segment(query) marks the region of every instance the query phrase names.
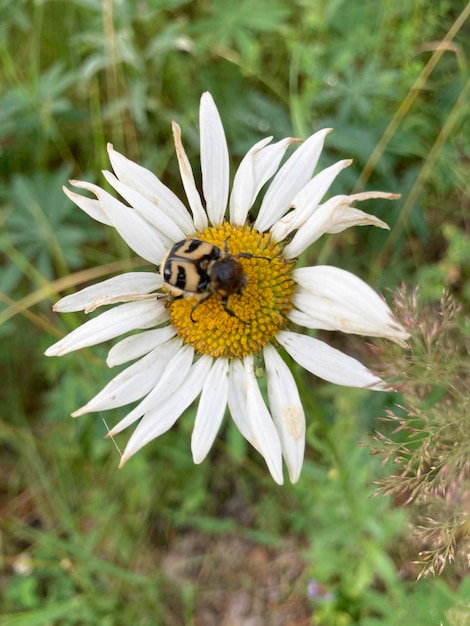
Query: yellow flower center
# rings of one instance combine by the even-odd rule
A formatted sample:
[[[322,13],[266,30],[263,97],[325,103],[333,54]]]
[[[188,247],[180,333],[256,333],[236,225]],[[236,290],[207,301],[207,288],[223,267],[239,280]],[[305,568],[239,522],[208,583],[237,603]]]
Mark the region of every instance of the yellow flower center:
[[[234,256],[242,266],[244,278],[241,293],[231,293],[224,304],[223,294],[214,291],[195,296],[187,293],[183,298],[170,301],[170,320],[185,343],[192,345],[198,354],[205,354],[215,357],[235,357],[242,358],[261,349],[285,326],[288,312],[291,308],[295,284],[291,276],[294,263],[283,258],[281,245],[272,240],[270,233],[260,233],[247,226],[241,227],[224,223],[216,227],[210,227],[192,237],[212,244]]]

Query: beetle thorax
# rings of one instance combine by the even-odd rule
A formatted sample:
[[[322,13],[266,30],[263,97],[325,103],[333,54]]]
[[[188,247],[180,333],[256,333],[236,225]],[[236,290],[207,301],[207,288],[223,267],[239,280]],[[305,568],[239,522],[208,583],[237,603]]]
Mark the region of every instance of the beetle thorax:
[[[219,259],[211,262],[208,271],[210,278],[210,290],[222,296],[228,296],[234,294],[242,294],[244,288],[246,284],[247,279],[244,273],[242,264],[238,259],[231,255],[227,255]]]

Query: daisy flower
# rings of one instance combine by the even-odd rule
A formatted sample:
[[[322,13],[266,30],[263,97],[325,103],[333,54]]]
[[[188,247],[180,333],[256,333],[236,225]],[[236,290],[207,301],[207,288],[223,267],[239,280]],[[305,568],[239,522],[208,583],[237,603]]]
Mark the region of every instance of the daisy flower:
[[[96,221],[114,227],[135,253],[159,269],[121,274],[61,299],[54,307],[55,312],[92,311],[103,305],[115,305],[76,329],[45,351],[47,356],[60,356],[140,329],[111,347],[107,359],[108,366],[128,364],[103,390],[71,416],[111,409],[138,402],[109,433],[110,437],[139,421],[122,455],[121,466],[142,447],[171,428],[184,411],[199,397],[191,442],[194,463],[202,463],[214,441],[227,408],[241,433],[264,458],[274,481],[283,484],[282,458],[293,483],[299,479],[305,446],[305,415],[293,375],[279,352],[279,347],[306,370],[334,384],[380,390],[388,389],[382,380],[355,359],[311,336],[298,331],[299,327],[383,337],[403,345],[407,335],[392,314],[382,297],[352,273],[330,266],[296,267],[299,256],[324,233],[337,233],[355,225],[371,225],[387,229],[386,223],[350,205],[373,198],[396,199],[396,195],[380,192],[340,195],[321,201],[338,174],[352,162],[345,159],[313,175],[329,129],[320,130],[303,142],[289,137],[272,144],[272,136],[256,143],[241,161],[229,191],[229,154],[221,119],[210,93],[203,93],[200,106],[200,144],[203,199],[199,193],[177,123],[172,124],[177,157],[189,209],[155,175],[107,146],[113,172],[103,171],[105,178],[123,200],[88,182],[70,181],[72,186],[92,193],[93,199],[63,188],[68,197]],[[258,211],[249,216],[261,189],[270,180]],[[267,381],[266,399],[260,389],[258,377],[264,370]],[[299,144],[289,158],[280,165],[291,144]]]

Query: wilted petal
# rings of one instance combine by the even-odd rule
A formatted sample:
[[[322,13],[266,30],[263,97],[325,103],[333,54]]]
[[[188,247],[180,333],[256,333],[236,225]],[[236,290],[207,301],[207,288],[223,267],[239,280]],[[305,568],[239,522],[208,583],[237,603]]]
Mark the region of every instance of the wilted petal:
[[[212,225],[218,226],[223,220],[227,205],[229,184],[229,155],[223,126],[216,106],[210,93],[206,92],[201,96],[200,111],[200,151],[203,194],[206,201],[206,210]]]
[[[349,227],[371,225],[385,229],[389,229],[387,224],[374,216],[363,212],[348,205],[354,201],[359,201],[375,197],[387,199],[397,199],[398,195],[379,192],[368,192],[351,196],[335,196],[317,208],[306,222],[302,225],[284,250],[285,258],[296,258],[308,247],[324,234],[341,232]]]
[[[65,194],[73,202],[87,214],[98,222],[111,226],[113,225],[112,221],[103,209],[99,200],[86,197],[70,190],[66,187],[62,185],[62,189]]]
[[[302,466],[305,444],[305,415],[294,378],[290,370],[273,346],[267,345],[264,349],[264,356],[267,375],[269,402],[272,416],[280,438],[282,453],[288,469],[290,479],[292,483],[297,482]]]
[[[183,185],[191,209],[193,214],[193,218],[196,229],[200,231],[205,229],[208,225],[207,215],[202,205],[201,199],[195,183],[194,177],[190,163],[188,159],[181,141],[181,129],[177,123],[173,121],[172,126],[176,152]]]
[[[259,231],[268,230],[273,224],[285,214],[291,205],[293,199],[296,195],[307,183],[311,178],[321,153],[326,136],[332,129],[323,129],[310,137],[302,144],[296,150],[281,168],[270,185],[265,195],[257,218],[254,227]]]
[[[192,367],[181,388],[167,398],[158,406],[143,417],[130,439],[121,458],[120,467],[132,456],[145,445],[168,430],[198,395],[207,376],[212,363],[213,358],[203,355]]]
[[[73,331],[47,349],[45,353],[46,356],[61,356],[75,350],[101,343],[132,330],[149,328],[157,325],[169,317],[163,302],[153,301],[134,302],[123,304],[105,312],[90,320]]]
[[[214,363],[204,383],[198,406],[191,442],[194,463],[198,464],[202,462],[211,448],[218,431],[224,415],[227,403],[228,393],[228,360],[223,358],[218,358]]]
[[[235,175],[230,200],[230,224],[244,225],[249,211],[253,204],[261,188],[276,172],[287,148],[298,140],[291,138],[287,138],[268,147],[273,137],[268,137],[255,144],[244,157]]]
[[[364,388],[385,391],[390,388],[358,361],[321,341],[312,337],[288,331],[279,331],[276,337],[279,342],[296,362],[309,372],[325,380],[339,385]]]
[[[374,216],[350,206],[346,208],[343,206],[337,212],[336,218],[331,224],[328,233],[336,233],[341,232],[349,227],[359,225],[359,226],[372,225],[384,229],[389,230],[388,224]],[[401,198],[400,194],[394,194],[385,192],[372,191],[349,195],[349,200],[344,203],[349,204],[358,201],[362,201],[370,199],[382,199],[393,200]]]
[[[403,346],[408,335],[395,320],[391,311],[382,297],[363,281],[350,272],[332,266],[317,266],[294,269],[293,278],[300,287],[295,293],[293,303],[301,311],[291,310],[289,317],[292,321],[310,328],[329,330],[378,337],[384,337]]]
[[[184,205],[175,194],[158,179],[152,172],[128,159],[118,152],[114,150],[112,144],[108,144],[108,154],[115,173],[119,180],[140,193],[146,197],[153,205],[157,206],[169,216],[182,231],[188,235],[195,231],[194,224],[188,211]]]
[[[53,310],[57,312],[70,312],[90,309],[98,299],[105,297],[115,297],[148,294],[161,288],[163,282],[160,274],[149,272],[128,272],[100,282],[61,299],[53,306]]]

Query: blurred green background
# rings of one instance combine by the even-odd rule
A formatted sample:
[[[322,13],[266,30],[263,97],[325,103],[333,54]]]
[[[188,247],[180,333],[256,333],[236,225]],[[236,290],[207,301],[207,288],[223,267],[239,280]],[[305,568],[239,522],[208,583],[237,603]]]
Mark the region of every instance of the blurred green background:
[[[118,450],[102,436],[125,414],[120,410],[71,420],[68,415],[94,395],[111,378],[101,346],[56,360],[43,357],[45,348],[84,320],[82,314],[54,315],[50,306],[62,295],[110,273],[137,266],[131,252],[111,229],[92,221],[67,199],[60,188],[71,177],[104,184],[100,171],[108,167],[106,143],[152,170],[183,199],[170,126],[172,119],[179,122],[187,151],[197,174],[199,151],[197,122],[200,93],[211,90],[224,123],[234,169],[248,148],[263,137],[306,136],[321,128],[332,127],[320,165],[351,157],[355,163],[338,177],[331,194],[378,189],[402,194],[395,203],[370,202],[361,207],[390,223],[391,231],[356,229],[319,241],[309,253],[309,260],[349,269],[386,294],[400,284],[419,285],[423,304],[434,303],[446,286],[466,310],[470,301],[469,191],[469,4],[456,0],[238,0],[67,0],[0,0],[0,210],[1,290],[0,519],[1,542],[0,623],[22,625],[307,625],[470,625],[470,584],[464,567],[449,567],[442,577],[419,579],[418,552],[426,547],[410,540],[406,506],[384,496],[371,497],[375,482],[394,470],[361,445],[397,397],[326,385],[295,370],[308,420],[306,462],[298,485],[279,488],[271,480],[262,460],[250,449],[227,418],[211,454],[201,466],[192,466],[189,444],[193,415],[189,410],[171,431],[152,443],[118,472]],[[361,338],[329,336],[321,337],[370,363],[371,353]],[[129,435],[125,433],[114,443],[122,449]]]

